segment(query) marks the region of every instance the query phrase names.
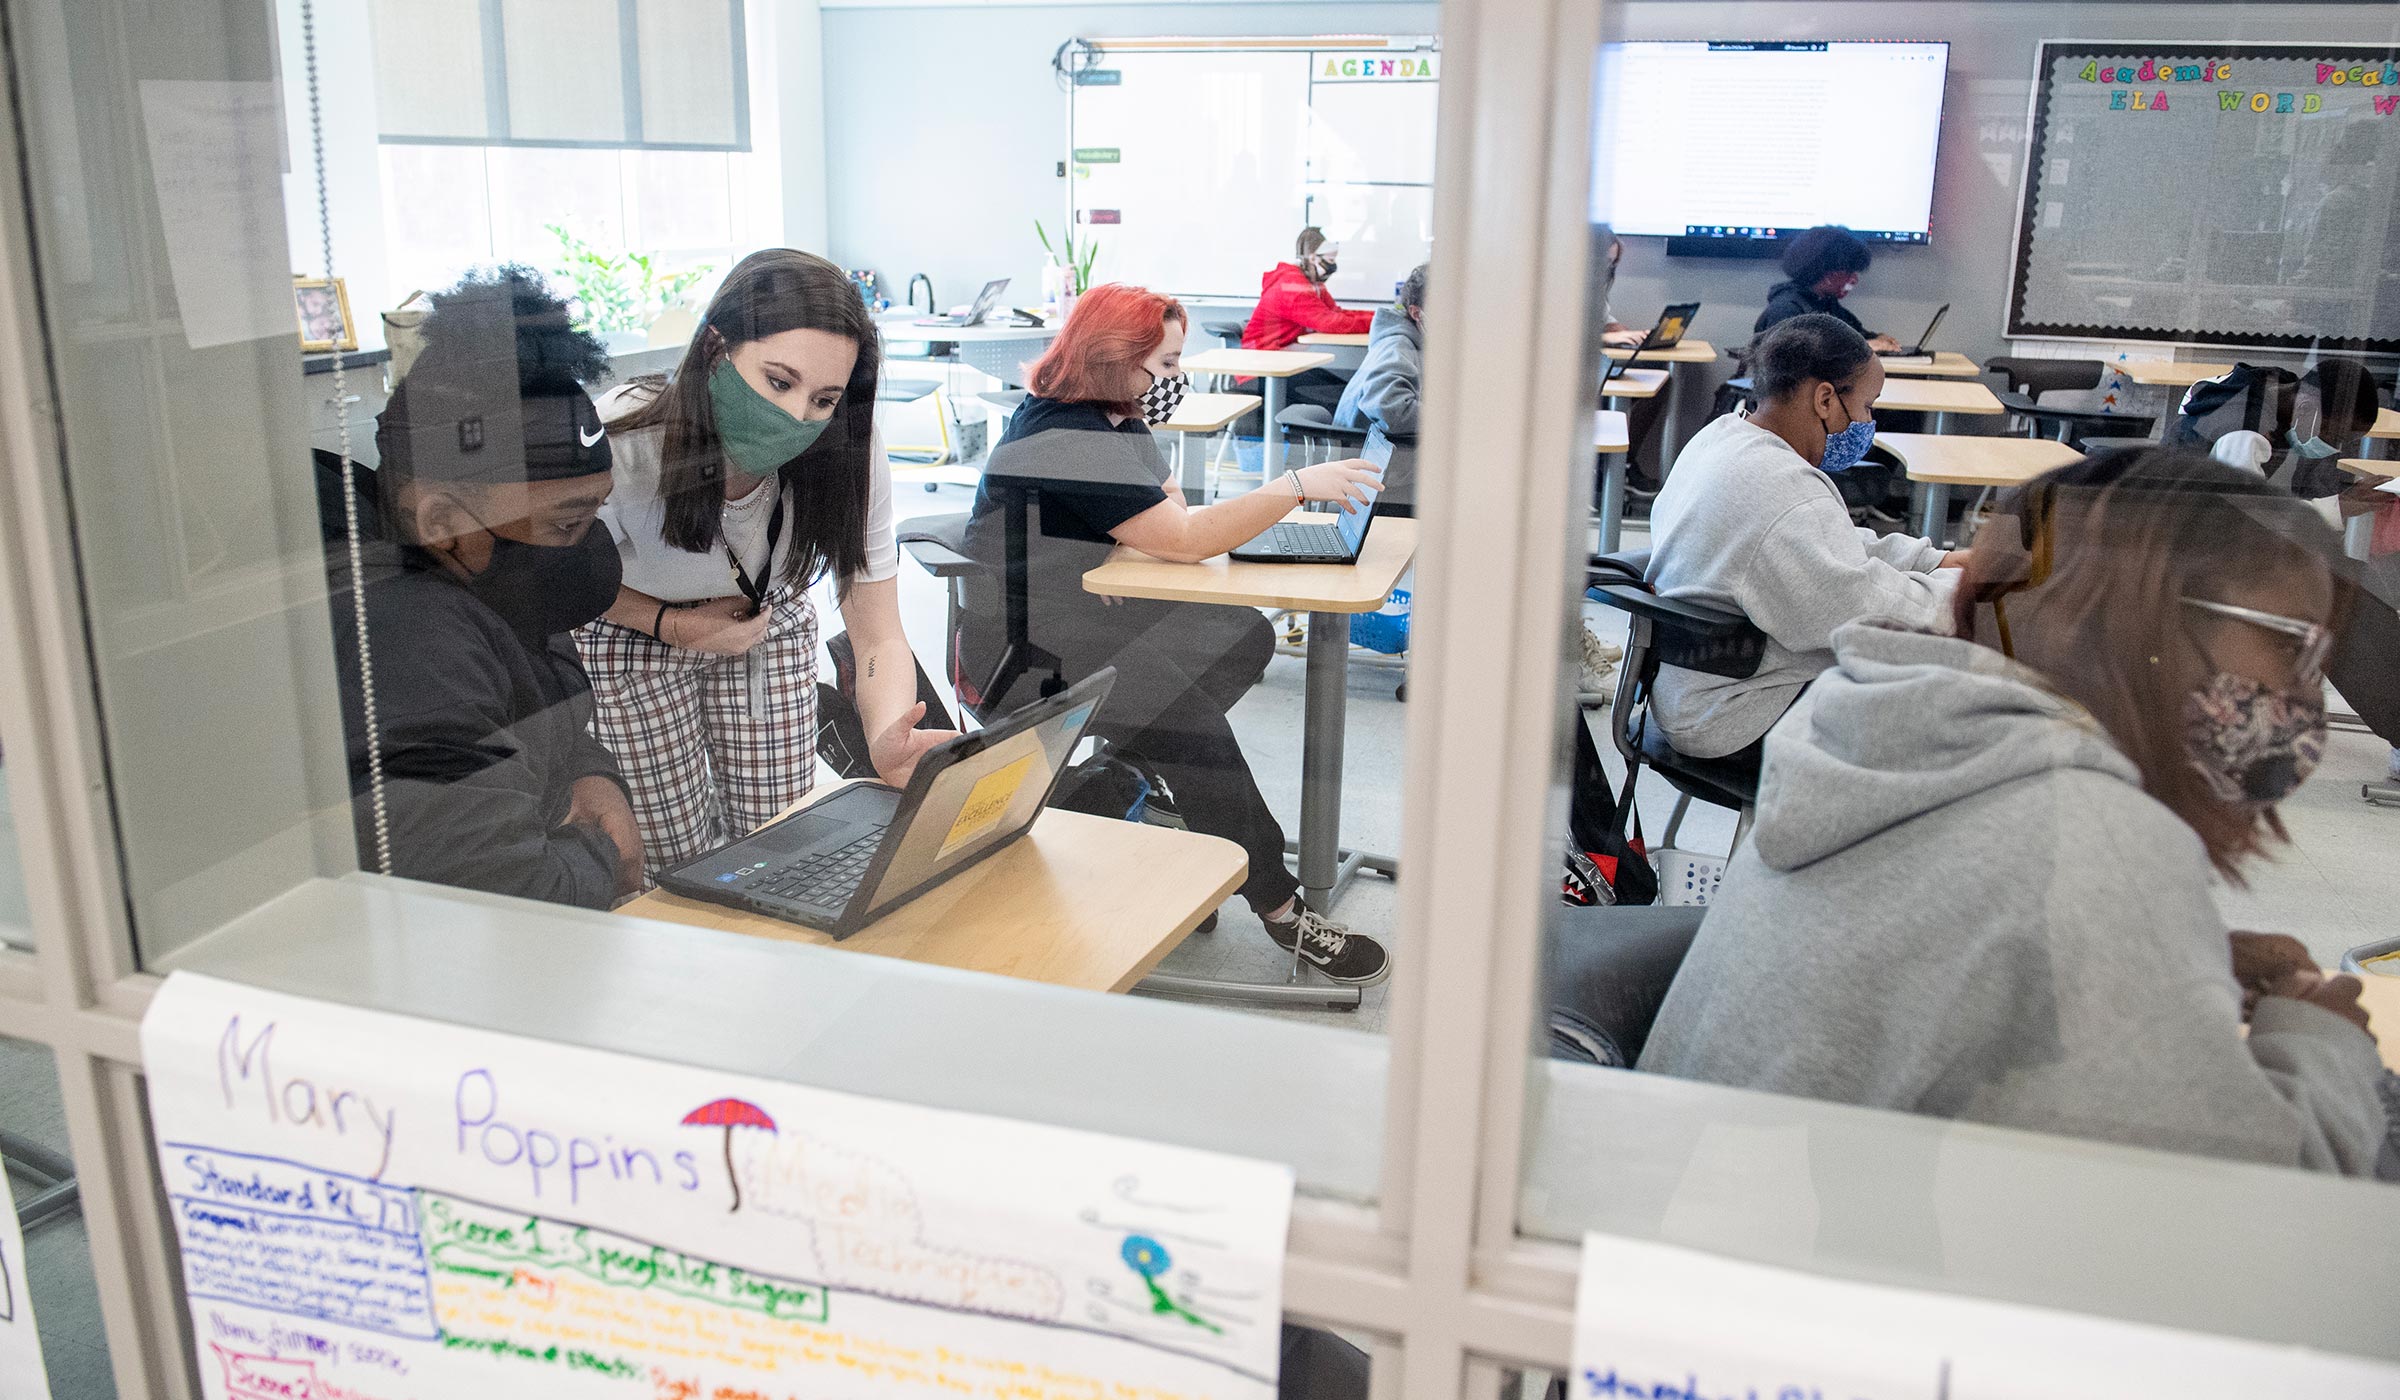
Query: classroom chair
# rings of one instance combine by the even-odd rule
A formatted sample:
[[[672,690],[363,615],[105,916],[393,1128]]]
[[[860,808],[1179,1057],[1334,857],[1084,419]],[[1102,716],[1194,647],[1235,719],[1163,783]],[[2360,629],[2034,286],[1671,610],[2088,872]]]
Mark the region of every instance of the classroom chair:
[[[17,1134],[0,1129],[0,1153],[9,1172],[21,1176],[38,1189],[16,1209],[19,1226],[28,1233],[48,1220],[78,1208],[79,1188],[71,1160]]]
[[[1697,799],[1738,812],[1735,848],[1746,838],[1756,799],[1758,772],[1736,761],[1691,757],[1676,750],[1648,714],[1652,690],[1662,664],[1738,679],[1754,674],[1763,658],[1766,637],[1741,614],[1722,608],[1659,596],[1646,581],[1647,550],[1591,557],[1587,571],[1588,598],[1629,614],[1629,632],[1612,707],[1610,734],[1627,768],[1618,805],[1620,823],[1636,821],[1635,786],[1640,771],[1646,764],[1678,791],[1679,799],[1658,846],[1672,846],[1691,801]]]
[[[1344,428],[1335,425],[1328,410],[1317,404],[1297,404],[1284,408],[1276,421],[1285,430],[1286,444],[1301,449],[1300,465],[1310,465],[1358,456],[1367,442],[1369,430]]]
[[[2155,430],[2156,416],[2042,405],[2039,400],[2044,393],[2067,391],[2082,392],[2096,390],[2109,372],[2105,363],[2098,360],[2067,360],[1994,356],[1983,363],[1985,372],[2000,375],[2006,387],[1996,395],[2009,412],[2011,428],[2020,428],[2025,436],[2047,435],[2082,451],[2088,438],[2098,436],[2146,438]]]

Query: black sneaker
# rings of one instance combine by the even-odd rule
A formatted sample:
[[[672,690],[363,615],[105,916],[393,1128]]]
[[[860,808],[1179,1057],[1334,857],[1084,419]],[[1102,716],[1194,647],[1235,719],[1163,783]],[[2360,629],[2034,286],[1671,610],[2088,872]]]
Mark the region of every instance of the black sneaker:
[[[1387,952],[1374,938],[1347,930],[1296,899],[1294,916],[1285,922],[1261,918],[1268,936],[1287,953],[1298,944],[1301,959],[1335,982],[1366,987],[1384,980],[1390,971]]]

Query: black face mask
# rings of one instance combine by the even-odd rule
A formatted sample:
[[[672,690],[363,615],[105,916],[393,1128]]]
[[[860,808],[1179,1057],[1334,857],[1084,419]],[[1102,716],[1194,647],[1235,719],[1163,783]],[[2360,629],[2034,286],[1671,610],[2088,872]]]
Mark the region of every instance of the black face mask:
[[[499,536],[485,527],[493,545],[487,566],[466,581],[467,590],[498,614],[521,638],[535,644],[596,619],[615,602],[621,582],[622,563],[610,532],[595,521],[575,544],[563,546],[537,546]]]

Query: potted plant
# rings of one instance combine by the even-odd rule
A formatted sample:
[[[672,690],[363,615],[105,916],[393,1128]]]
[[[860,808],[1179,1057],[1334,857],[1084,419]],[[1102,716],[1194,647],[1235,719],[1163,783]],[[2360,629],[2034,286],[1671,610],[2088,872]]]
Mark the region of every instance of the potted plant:
[[[1062,226],[1062,239],[1058,245],[1053,245],[1039,219],[1034,227],[1048,257],[1044,276],[1046,296],[1055,296],[1061,321],[1071,314],[1075,299],[1089,289],[1097,248],[1096,239],[1087,237],[1079,250],[1074,239],[1071,226]]]
[[[576,328],[602,338],[613,354],[647,348],[647,328],[668,310],[676,307],[711,269],[705,264],[672,272],[663,271],[654,256],[630,252],[607,254],[559,223],[544,225],[561,247],[553,273],[567,287],[577,308]]]

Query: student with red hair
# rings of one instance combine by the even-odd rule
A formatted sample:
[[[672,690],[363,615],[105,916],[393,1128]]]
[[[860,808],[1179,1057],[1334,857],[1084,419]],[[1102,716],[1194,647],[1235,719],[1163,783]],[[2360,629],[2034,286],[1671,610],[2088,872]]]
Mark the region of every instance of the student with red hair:
[[[961,699],[988,717],[1031,702],[1054,671],[1069,684],[1113,665],[1117,682],[1094,727],[1118,749],[1164,779],[1189,828],[1235,841],[1249,854],[1249,874],[1240,891],[1275,942],[1338,982],[1364,985],[1388,975],[1387,953],[1375,940],[1346,930],[1306,905],[1284,861],[1285,834],[1262,797],[1226,713],[1261,678],[1275,646],[1272,629],[1260,612],[1238,607],[1101,597],[1085,592],[1080,579],[1121,543],[1169,561],[1196,562],[1225,552],[1271,527],[1301,501],[1361,501],[1378,472],[1360,459],[1289,470],[1244,496],[1187,507],[1148,425],[1169,418],[1186,388],[1180,365],[1188,318],[1176,300],[1135,287],[1111,283],[1082,295],[1051,349],[1029,370],[1029,393],[990,458],[966,534],[966,552],[985,567],[967,580],[949,661]],[[1023,506],[1027,574],[1023,608],[1034,662],[1012,676],[997,675],[1010,630],[1005,576],[1010,506]]]

